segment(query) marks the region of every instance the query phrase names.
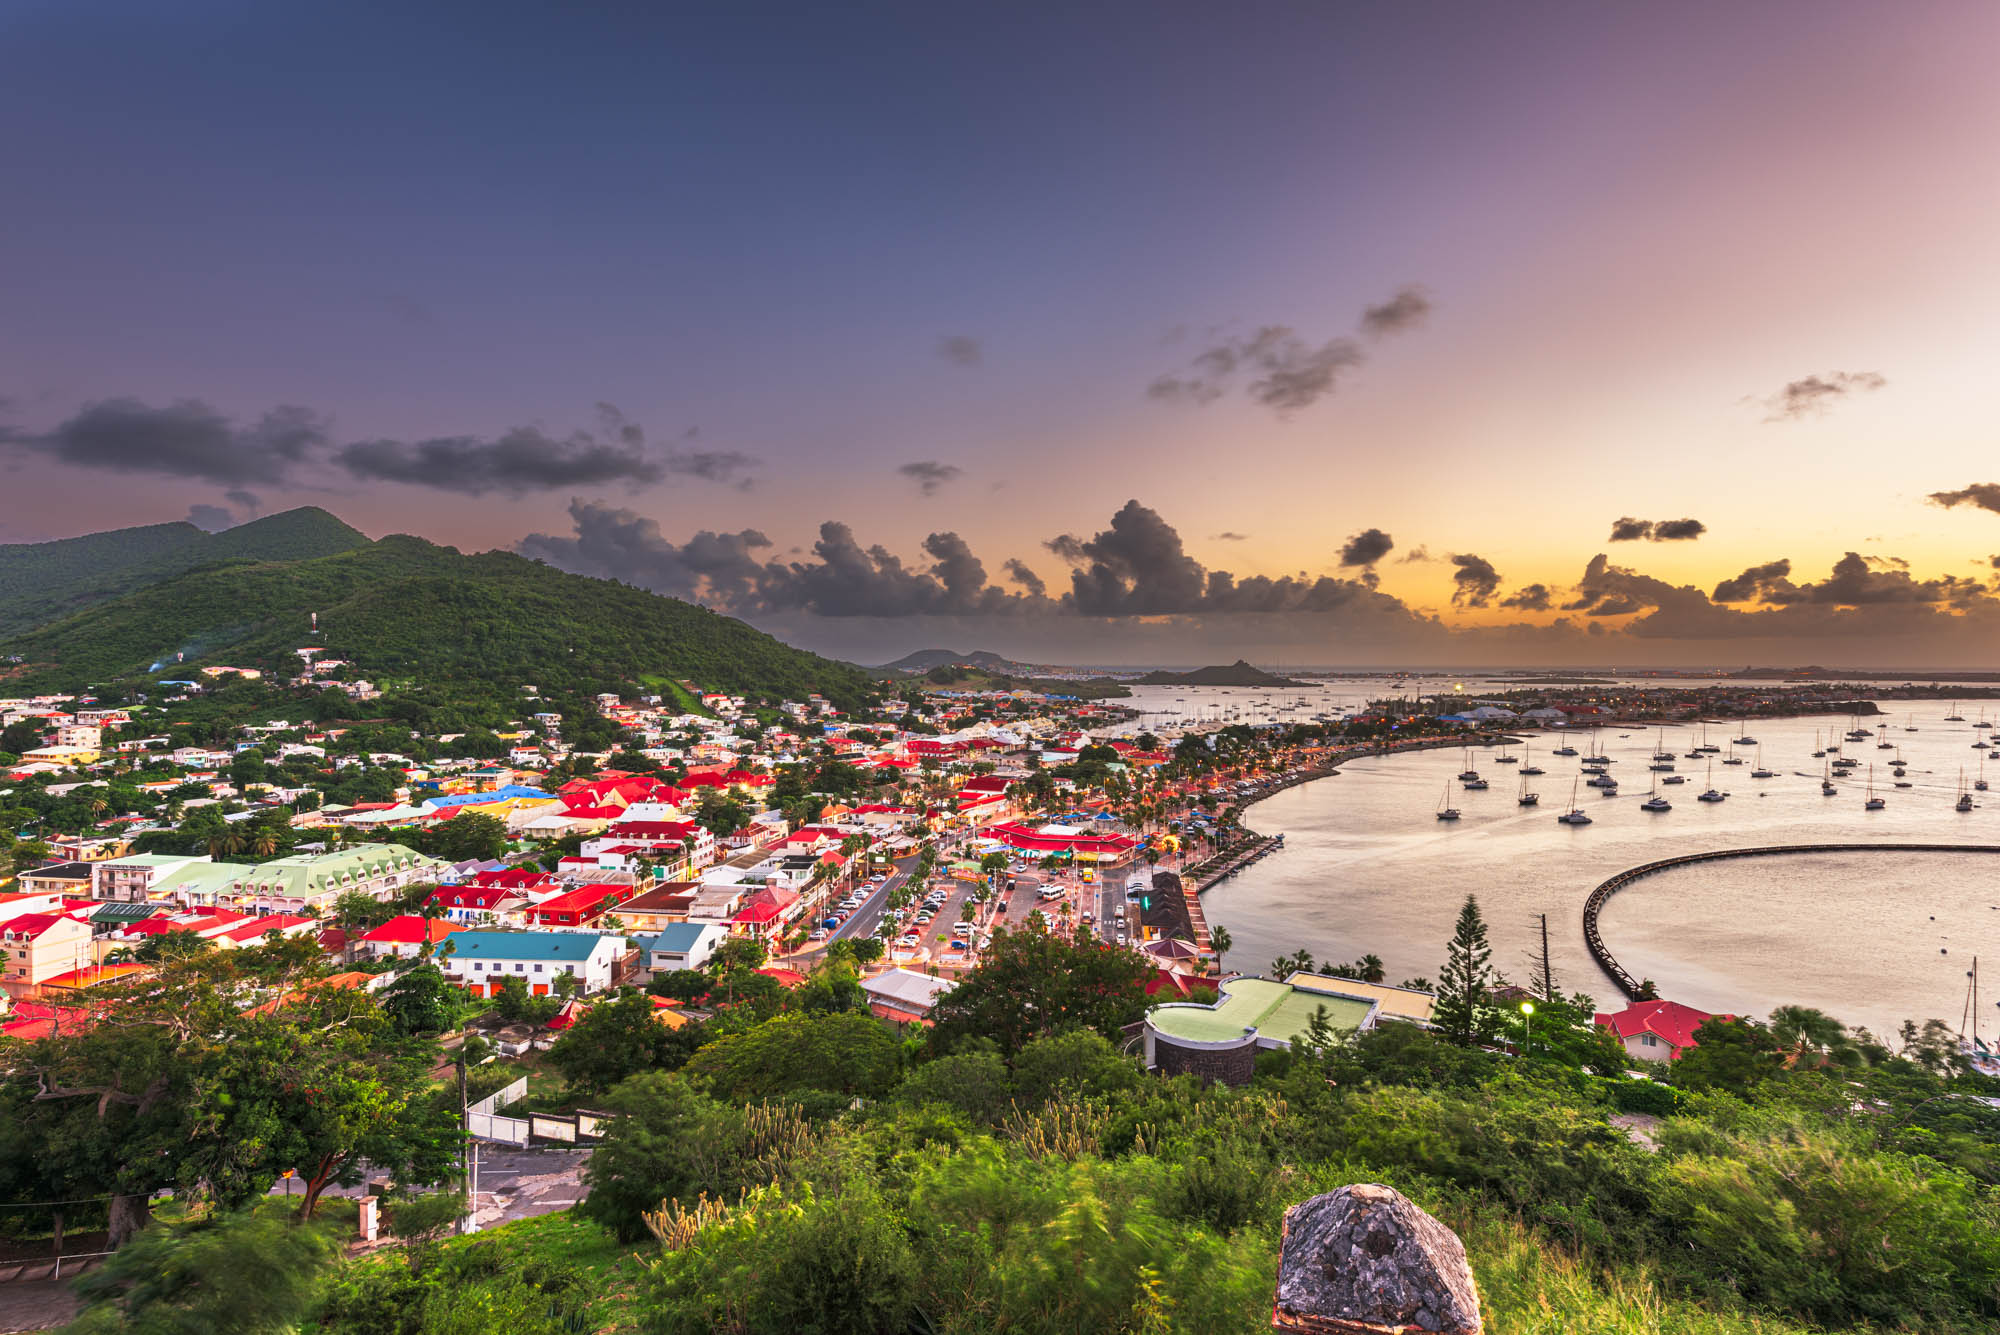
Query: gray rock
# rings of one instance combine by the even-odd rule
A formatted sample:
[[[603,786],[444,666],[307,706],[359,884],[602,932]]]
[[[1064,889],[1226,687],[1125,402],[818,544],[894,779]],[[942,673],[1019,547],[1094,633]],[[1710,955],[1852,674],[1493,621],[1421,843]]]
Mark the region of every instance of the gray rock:
[[[1286,1212],[1272,1327],[1315,1335],[1479,1335],[1482,1327],[1476,1286],[1460,1239],[1448,1228],[1390,1187],[1359,1183],[1304,1201]]]

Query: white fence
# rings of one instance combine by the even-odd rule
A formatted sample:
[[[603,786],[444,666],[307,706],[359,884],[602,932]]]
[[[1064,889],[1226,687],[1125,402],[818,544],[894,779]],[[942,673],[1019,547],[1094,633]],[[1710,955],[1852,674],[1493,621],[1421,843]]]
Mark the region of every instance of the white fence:
[[[524,1076],[492,1094],[468,1106],[465,1113],[465,1128],[468,1134],[479,1139],[499,1141],[517,1146],[524,1146],[528,1143],[531,1125],[528,1119],[499,1116],[495,1111],[498,1107],[509,1105],[525,1096],[529,1080]]]

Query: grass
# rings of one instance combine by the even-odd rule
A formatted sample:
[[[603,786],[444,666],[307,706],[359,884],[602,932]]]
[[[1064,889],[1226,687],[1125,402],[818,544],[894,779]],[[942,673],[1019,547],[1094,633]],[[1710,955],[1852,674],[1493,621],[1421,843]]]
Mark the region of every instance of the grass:
[[[598,1224],[565,1211],[495,1227],[476,1235],[453,1238],[442,1244],[447,1251],[482,1245],[498,1248],[508,1271],[516,1271],[531,1262],[573,1267],[589,1275],[588,1288],[594,1295],[588,1309],[589,1329],[601,1335],[637,1330],[635,1285],[646,1260],[657,1253],[656,1243],[623,1244]]]

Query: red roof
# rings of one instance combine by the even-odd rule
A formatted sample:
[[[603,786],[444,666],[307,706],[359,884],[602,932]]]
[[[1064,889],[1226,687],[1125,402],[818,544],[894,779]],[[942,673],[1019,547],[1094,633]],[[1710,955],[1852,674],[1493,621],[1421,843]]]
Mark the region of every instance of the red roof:
[[[1636,1003],[1617,1013],[1598,1013],[1594,1020],[1598,1026],[1612,1029],[1620,1039],[1628,1039],[1650,1031],[1677,1050],[1694,1046],[1694,1031],[1712,1015],[1673,1001],[1653,1000]]]
[[[361,937],[362,942],[393,944],[419,944],[426,940],[434,942],[459,929],[458,925],[443,919],[426,919],[419,915],[402,915],[391,919]]]
[[[555,884],[557,879],[545,872],[518,868],[511,868],[503,870],[478,872],[474,878],[475,885],[482,888],[523,891],[544,888]]]
[[[455,887],[438,887],[428,898],[428,902],[448,908],[470,908],[489,910],[517,895],[516,890],[503,886],[462,885]]]
[[[608,832],[611,837],[639,840],[662,840],[677,841],[689,838],[698,838],[701,828],[692,822],[684,821],[655,821],[630,820],[613,823]]]

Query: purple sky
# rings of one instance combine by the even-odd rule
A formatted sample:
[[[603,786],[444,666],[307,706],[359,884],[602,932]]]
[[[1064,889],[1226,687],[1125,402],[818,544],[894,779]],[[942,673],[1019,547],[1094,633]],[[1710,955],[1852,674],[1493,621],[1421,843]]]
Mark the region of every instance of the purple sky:
[[[0,13],[0,124],[6,206],[0,287],[0,542],[319,503],[372,534],[407,530],[467,548],[508,547],[726,606],[816,647],[877,661],[929,643],[1105,661],[1280,655],[1289,661],[1988,662],[1996,642],[2000,491],[1935,502],[1990,479],[2000,344],[2000,83],[1990,76],[2000,11],[1987,3],[1434,4],[684,6],[63,3]],[[1618,519],[1701,522],[1700,536],[1609,540]],[[1393,544],[1372,562],[1342,561],[1348,539],[1373,528]]]

